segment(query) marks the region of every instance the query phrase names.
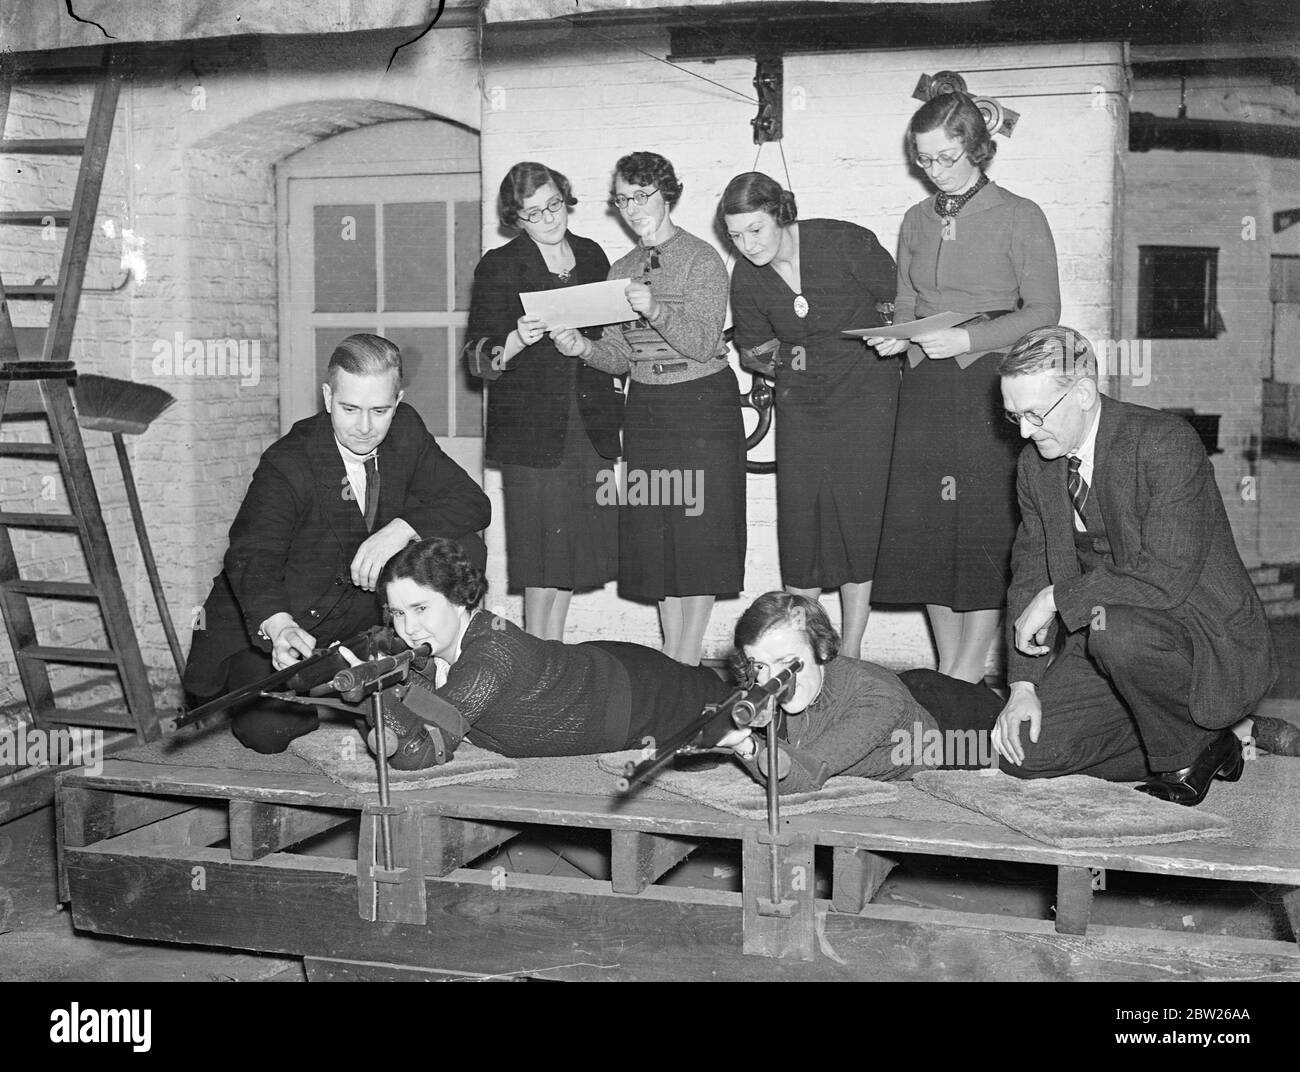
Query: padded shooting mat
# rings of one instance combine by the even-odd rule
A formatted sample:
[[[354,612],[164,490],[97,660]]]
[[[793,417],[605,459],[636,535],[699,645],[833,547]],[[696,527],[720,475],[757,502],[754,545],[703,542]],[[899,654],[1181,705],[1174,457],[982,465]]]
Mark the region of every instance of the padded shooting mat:
[[[758,784],[736,763],[725,758],[718,766],[702,770],[679,770],[670,766],[661,769],[649,783],[654,787],[744,818],[762,819],[767,817],[766,789]],[[831,777],[818,791],[782,795],[780,803],[782,815],[795,815],[821,811],[841,811],[858,805],[894,801],[899,793],[893,784],[848,776]],[[644,755],[639,749],[598,755],[597,762],[602,770],[621,775],[627,763],[639,761]]]
[[[1019,779],[995,770],[978,771],[921,771],[912,780],[918,789],[990,817],[1038,841],[1061,847],[1109,847],[1162,843],[1227,836],[1229,822],[1204,810],[1162,801],[1139,792],[1131,786],[1080,775],[1031,780]]]
[[[290,742],[289,750],[335,781],[358,791],[377,791],[378,779],[374,756],[369,751],[364,740],[353,726],[322,725],[318,730]],[[389,769],[388,780],[391,791],[433,788],[455,784],[517,778],[519,768],[514,760],[462,742],[449,764],[411,771]]]

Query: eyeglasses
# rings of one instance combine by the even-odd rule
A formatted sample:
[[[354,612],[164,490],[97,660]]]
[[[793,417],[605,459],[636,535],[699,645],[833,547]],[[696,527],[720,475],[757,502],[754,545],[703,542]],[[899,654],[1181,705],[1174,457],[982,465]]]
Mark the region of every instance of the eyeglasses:
[[[914,159],[915,164],[923,170],[928,171],[937,163],[943,170],[950,169],[967,154],[965,149],[957,153],[948,152],[933,156],[919,153]]]
[[[549,200],[543,207],[534,208],[525,212],[521,211],[518,215],[520,219],[532,224],[536,224],[542,220],[544,214],[552,216],[558,215],[565,203],[565,198],[561,195],[557,195]]]
[[[1046,419],[1050,414],[1069,394],[1073,388],[1069,388],[1056,400],[1048,410],[1040,416],[1032,412],[1017,413],[1009,410],[1004,411],[1005,418],[1011,423],[1018,426],[1022,418],[1035,427],[1043,427]]]
[[[630,202],[634,202],[639,206],[644,206],[653,195],[659,192],[658,188],[649,190],[639,190],[629,196],[616,195],[609,202],[620,210],[625,210]]]

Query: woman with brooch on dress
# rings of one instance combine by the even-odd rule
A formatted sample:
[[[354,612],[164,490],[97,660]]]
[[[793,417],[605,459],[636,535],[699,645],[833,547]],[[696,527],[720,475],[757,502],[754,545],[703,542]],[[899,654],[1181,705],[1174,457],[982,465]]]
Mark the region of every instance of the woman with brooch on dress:
[[[983,681],[988,652],[997,633],[1009,581],[1010,553],[1016,530],[1015,470],[1021,442],[1004,419],[996,366],[1004,350],[1029,330],[1058,323],[1060,304],[1055,246],[1049,225],[1037,204],[1001,188],[984,173],[996,149],[979,108],[963,93],[938,94],[914,113],[907,135],[908,152],[938,193],[908,210],[899,233],[895,325],[945,312],[970,314],[974,319],[958,326],[919,335],[910,342],[873,337],[867,340],[883,357],[906,351],[881,545],[873,597],[876,603],[924,603],[936,641],[939,672],[966,681]]]
[[[823,588],[840,588],[844,651],[859,656],[868,617],[892,451],[899,384],[898,361],[880,359],[857,338],[843,335],[845,329],[869,328],[884,322],[883,308],[894,299],[896,264],[869,230],[842,220],[798,220],[794,195],[764,173],[751,172],[736,176],[726,187],[717,217],[740,254],[731,278],[731,299],[736,345],[747,368],[776,377],[778,536],[782,579],[788,591],[817,599]]]
[[[640,242],[610,268],[609,279],[627,279],[626,297],[641,320],[605,328],[602,338],[593,342],[571,329],[553,331],[557,350],[605,372],[629,375],[625,425],[625,456],[628,472],[628,500],[620,512],[619,588],[624,597],[657,601],[667,655],[689,665],[698,665],[714,597],[741,591],[746,543],[744,436],[738,384],[722,340],[729,283],[723,260],[711,245],[676,226],[670,215],[683,190],[670,162],[654,152],[635,152],[617,161],[611,201]],[[634,496],[638,486],[660,494]],[[665,489],[674,501],[663,503]]]
[[[605,280],[609,263],[599,244],[568,231],[569,209],[576,204],[568,178],[538,162],[522,162],[510,168],[499,189],[498,214],[505,227],[518,227],[521,233],[505,246],[486,252],[476,268],[465,352],[471,373],[489,381],[485,455],[501,468],[505,508],[507,566],[510,587],[524,590],[524,623],[529,632],[544,639],[562,640],[572,591],[601,587],[617,575],[617,512],[599,503],[601,472],[610,472],[620,452],[619,430],[622,400],[612,376],[562,357],[547,336],[547,324],[525,314],[519,295]]]

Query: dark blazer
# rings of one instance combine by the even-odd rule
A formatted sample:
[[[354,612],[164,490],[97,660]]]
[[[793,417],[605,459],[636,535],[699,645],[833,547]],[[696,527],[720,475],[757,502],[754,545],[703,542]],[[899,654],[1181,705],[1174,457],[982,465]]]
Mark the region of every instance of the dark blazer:
[[[1183,418],[1104,397],[1097,435],[1093,484],[1115,563],[1082,574],[1078,563],[1065,457],[1047,461],[1028,443],[1019,457],[1018,492],[1022,518],[1014,546],[1007,611],[1008,681],[1041,682],[1048,658],[1024,656],[1014,649],[1014,622],[1039,590],[1052,583],[1059,616],[1052,629],[1064,627],[1070,632],[1089,627],[1097,607],[1124,605],[1164,611],[1189,630],[1195,658],[1189,706],[1194,722],[1210,730],[1229,726],[1250,713],[1275,681],[1277,669],[1266,616],[1237,550],[1211,464],[1197,435]]]
[[[525,233],[484,255],[476,268],[465,352],[470,373],[489,381],[485,457],[492,462],[553,469],[559,464],[567,431],[570,401],[576,395],[584,427],[593,446],[605,459],[619,457],[622,399],[611,376],[559,353],[548,335],[520,352],[502,369],[491,362],[524,312],[520,293],[606,280],[609,266],[604,252],[595,242],[570,233],[567,238],[576,260],[569,283],[562,284],[551,274],[537,245]],[[587,337],[600,338],[601,327],[583,329]]]
[[[231,529],[223,571],[215,579],[192,644],[184,678],[186,690],[201,698],[225,691],[224,662],[250,646],[269,652],[271,644],[257,635],[262,621],[285,610],[322,645],[346,637],[380,622],[380,599],[350,582],[350,564],[358,548],[370,535],[347,480],[328,412],[302,420],[263,454]],[[439,536],[464,540],[466,552],[483,567],[487,553],[477,533],[490,523],[491,504],[477,483],[441,450],[414,408],[401,402],[377,455],[381,488],[374,531],[401,517],[423,538]]]

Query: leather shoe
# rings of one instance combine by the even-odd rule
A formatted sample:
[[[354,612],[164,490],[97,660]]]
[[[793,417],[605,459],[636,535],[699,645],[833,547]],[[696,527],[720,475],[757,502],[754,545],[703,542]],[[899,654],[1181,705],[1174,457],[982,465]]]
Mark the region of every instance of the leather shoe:
[[[1188,767],[1172,772],[1158,772],[1153,778],[1138,785],[1137,789],[1154,797],[1187,806],[1197,806],[1203,801],[1214,778],[1230,781],[1240,780],[1244,767],[1244,759],[1240,741],[1230,730],[1224,730],[1212,741]]]
[[[1255,715],[1252,719],[1253,723],[1252,736],[1257,748],[1274,755],[1300,757],[1300,727],[1279,718]]]

